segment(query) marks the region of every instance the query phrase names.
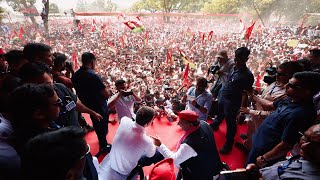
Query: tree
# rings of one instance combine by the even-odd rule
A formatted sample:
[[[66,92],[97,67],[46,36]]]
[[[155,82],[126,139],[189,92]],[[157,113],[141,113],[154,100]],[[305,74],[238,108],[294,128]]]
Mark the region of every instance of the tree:
[[[88,7],[87,3],[83,0],[78,0],[77,4],[76,5],[76,9],[74,10],[81,12],[87,12],[87,7]]]
[[[197,5],[195,7],[199,6],[196,4],[200,4],[200,5],[207,1],[208,0],[140,0],[133,4],[132,10],[136,11],[147,10],[145,11],[156,12],[175,12],[173,11],[181,12],[185,12],[186,10],[190,10],[190,12],[194,9],[189,5]],[[201,9],[199,8],[197,9],[199,10]],[[196,11],[197,8],[195,8]]]
[[[9,6],[10,6],[16,11],[20,11],[21,9],[22,8],[29,9],[33,7],[34,7],[34,5],[36,1],[37,0],[0,0],[0,2],[5,1],[7,2]],[[33,24],[35,25],[37,24],[35,18],[32,16],[30,16],[30,18]]]
[[[49,8],[49,12],[52,13],[59,13],[60,12],[59,9],[58,5],[54,3],[50,3]]]
[[[243,0],[213,0],[210,2],[206,2],[202,10],[205,12],[210,13],[223,13],[227,14],[234,13],[238,13],[240,12],[240,8],[243,2]]]
[[[297,20],[302,18],[305,13],[320,13],[320,0],[303,0],[305,1],[297,0],[212,0],[204,4],[202,11],[209,13],[248,13],[252,14],[261,18],[265,20],[269,20],[271,15],[276,15],[279,22],[284,16],[288,20]]]
[[[5,11],[4,10],[1,6],[0,9],[0,24],[3,18],[3,15]]]
[[[105,8],[104,10],[106,4],[105,1],[106,0],[96,0],[92,2],[89,6],[89,10],[92,11],[99,11],[101,12],[105,10]]]
[[[114,3],[110,0],[108,0],[105,5],[105,9],[104,7],[105,10],[110,12],[115,11],[116,11],[118,7],[117,8],[117,4]]]

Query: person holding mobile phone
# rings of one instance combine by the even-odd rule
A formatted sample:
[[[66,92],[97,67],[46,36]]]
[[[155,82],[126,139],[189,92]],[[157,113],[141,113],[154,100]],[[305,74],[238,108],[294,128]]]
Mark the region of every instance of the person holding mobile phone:
[[[128,91],[127,88],[126,81],[122,79],[119,79],[115,81],[115,85],[118,92],[109,99],[108,104],[108,108],[113,108],[114,106],[118,116],[118,121],[121,122],[122,117],[124,117],[135,118],[134,109],[134,103],[139,102],[141,102],[141,98],[136,95],[132,90]]]

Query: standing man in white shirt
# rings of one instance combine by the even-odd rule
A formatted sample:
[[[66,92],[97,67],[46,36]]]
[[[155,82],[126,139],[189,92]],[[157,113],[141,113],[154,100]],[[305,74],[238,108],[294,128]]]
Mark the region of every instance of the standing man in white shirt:
[[[127,91],[127,89],[126,82],[122,79],[118,79],[120,80],[116,80],[115,85],[118,92],[109,99],[108,104],[108,108],[113,108],[114,106],[117,113],[118,117],[119,124],[124,116],[131,118],[135,118],[134,109],[134,103],[137,102],[141,102],[141,98],[136,95],[131,89],[131,91]]]

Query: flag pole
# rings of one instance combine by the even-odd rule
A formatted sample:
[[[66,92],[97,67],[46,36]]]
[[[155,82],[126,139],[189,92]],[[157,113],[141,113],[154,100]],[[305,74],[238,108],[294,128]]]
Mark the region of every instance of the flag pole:
[[[264,27],[266,27],[262,19],[260,14],[256,8],[255,4],[253,1],[252,4],[258,16]]]

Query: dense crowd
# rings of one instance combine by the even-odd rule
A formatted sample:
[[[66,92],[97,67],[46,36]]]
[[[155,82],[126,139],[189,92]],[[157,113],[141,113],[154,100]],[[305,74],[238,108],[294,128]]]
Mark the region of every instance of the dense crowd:
[[[170,17],[170,22],[165,22],[162,17],[130,17],[120,16],[115,17],[74,20],[65,18],[51,20],[48,34],[42,33],[35,27],[30,24],[10,23],[6,25],[10,30],[0,37],[1,99],[1,146],[5,147],[0,166],[4,178],[19,179],[23,177],[27,179],[64,179],[64,177],[94,179],[126,179],[138,167],[156,163],[166,158],[172,158],[175,166],[181,168],[176,178],[191,179],[211,179],[224,168],[212,137],[212,131],[218,130],[220,122],[225,119],[227,124],[226,144],[218,151],[222,154],[229,154],[234,145],[249,154],[246,164],[249,171],[260,167],[263,176],[274,175],[265,168],[283,160],[289,151],[296,159],[300,149],[301,160],[311,163],[314,167],[318,166],[320,161],[309,153],[313,151],[319,151],[319,125],[312,126],[319,120],[320,44],[320,26],[311,27],[288,26],[277,24],[267,27],[257,24],[249,39],[242,38],[247,32],[243,24],[232,18],[200,19],[185,17]],[[170,151],[158,137],[149,137],[142,133],[151,124],[154,117],[164,117],[171,121],[179,119],[178,123],[185,132],[175,152]],[[97,133],[100,151],[96,156],[110,152],[99,167],[95,166],[88,147],[83,139],[85,132],[81,128]],[[109,119],[109,113],[117,113],[117,120],[120,124],[112,145],[107,142],[108,124],[117,121]],[[238,124],[244,123],[244,118],[248,126],[248,132],[242,135],[244,142],[234,142]],[[123,23],[131,20],[144,27],[144,31],[134,32]],[[59,173],[50,177],[50,169],[58,167],[62,164],[66,164],[66,169],[59,169]],[[93,123],[93,128],[86,123],[81,113],[88,113]],[[43,161],[52,162],[50,166],[39,166]],[[213,161],[199,168],[201,164],[207,162],[209,156]],[[312,148],[305,144],[316,141],[316,145]],[[55,151],[63,153],[62,157],[52,155]],[[131,146],[133,136],[138,143]],[[306,177],[314,178],[318,176],[310,173]],[[212,124],[203,123],[208,119],[213,120]],[[298,147],[300,134],[304,133]],[[36,153],[43,155],[35,158]],[[289,167],[285,167],[279,176]],[[76,137],[68,139],[68,135]],[[41,151],[48,151],[47,155]],[[36,170],[29,168],[34,166]]]

